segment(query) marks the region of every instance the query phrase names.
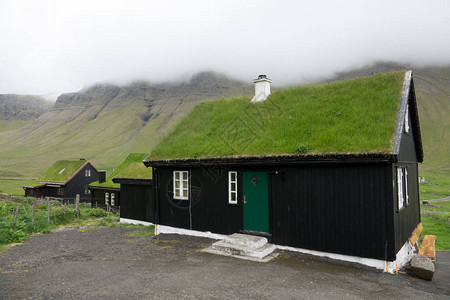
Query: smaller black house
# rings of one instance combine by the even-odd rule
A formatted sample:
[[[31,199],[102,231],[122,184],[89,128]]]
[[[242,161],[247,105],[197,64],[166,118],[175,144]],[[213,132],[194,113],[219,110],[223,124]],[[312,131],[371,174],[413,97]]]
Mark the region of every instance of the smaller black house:
[[[153,169],[155,219],[159,232],[177,230],[181,232],[225,234],[242,233],[265,236],[272,243],[282,248],[360,263],[391,271],[405,264],[415,251],[408,238],[421,222],[419,205],[418,164],[424,160],[412,71],[381,74],[339,82],[291,88],[270,93],[270,80],[263,75],[255,80],[255,98],[244,97],[199,103],[153,151],[144,163]]]
[[[110,208],[113,212],[119,211],[120,205],[120,185],[106,180],[106,171],[99,171],[99,180],[89,184],[88,188],[92,194],[92,198],[91,207],[96,207],[106,209],[108,205]]]
[[[88,161],[81,159],[76,161],[62,160],[55,162],[38,180],[42,184],[34,186],[23,186],[25,193],[25,197],[29,196],[38,198],[43,197],[48,197],[67,201],[74,202],[77,194],[80,194],[80,202],[91,202],[91,194],[88,188],[89,183],[98,180],[98,170]]]
[[[138,224],[150,224],[155,221],[154,216],[155,206],[152,175],[152,169],[147,167],[141,162],[136,162],[131,164],[119,173],[112,179],[114,183],[119,183],[120,185],[121,200],[120,213],[120,221],[122,222]]]

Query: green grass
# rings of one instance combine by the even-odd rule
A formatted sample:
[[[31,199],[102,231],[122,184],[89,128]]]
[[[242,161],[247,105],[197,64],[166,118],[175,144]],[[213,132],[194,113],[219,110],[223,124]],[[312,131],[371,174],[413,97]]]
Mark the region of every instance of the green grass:
[[[27,179],[21,180],[4,180],[0,179],[0,193],[5,193],[5,194],[22,196],[24,195],[24,191],[22,187],[23,186],[31,186],[38,185],[39,183],[33,180],[25,180]]]
[[[425,205],[421,204],[421,209],[431,211],[446,212],[450,214],[450,201],[447,201],[443,202],[429,202],[428,205]]]
[[[52,165],[39,179],[40,181],[59,182],[64,182],[70,178],[78,169],[86,163],[86,161],[82,160],[71,161],[63,160],[59,160]]]
[[[450,196],[450,169],[444,169],[440,168],[425,170],[421,168],[419,172],[419,176],[424,176],[427,182],[419,184],[420,198],[421,200],[425,200],[440,199]]]
[[[163,140],[152,152],[150,159],[162,159],[195,157],[236,156],[298,154],[363,153],[391,153],[398,109],[405,72],[392,72],[347,81],[305,86],[275,91],[265,102],[252,104],[249,97],[225,99],[217,101],[200,103],[186,118],[181,121],[173,132]]]
[[[154,235],[154,227],[152,224],[151,226],[143,227],[142,227],[127,234],[127,236],[134,237],[149,237]]]
[[[149,155],[144,153],[130,153],[122,163],[116,168],[110,174],[103,183],[95,182],[91,183],[91,186],[111,187],[115,187],[120,188],[120,184],[114,183],[112,179],[123,172],[130,164],[139,163],[145,168],[144,164],[141,162]],[[137,172],[137,176],[149,176],[149,171],[151,179],[151,169],[146,169],[146,171],[142,170],[138,167],[131,169],[127,172],[133,172],[132,174]]]
[[[97,230],[99,226],[120,227],[137,227],[136,236],[148,236],[152,235],[153,229],[143,228],[139,226],[127,224],[119,224],[119,216],[111,213],[109,217],[105,211],[99,212],[100,209],[90,208],[90,206],[85,204],[80,205],[80,218],[76,217],[75,205],[69,205],[64,214],[64,209],[58,202],[54,202],[51,206],[50,223],[47,220],[47,205],[36,205],[34,226],[32,225],[31,218],[32,208],[30,204],[11,203],[0,201],[0,252],[7,250],[7,244],[24,242],[30,236],[37,233],[50,233],[57,228],[69,226],[83,227],[80,232],[93,230]],[[13,230],[14,216],[17,207],[19,207],[19,213],[16,225],[16,230]],[[34,199],[26,198],[31,201]]]
[[[152,168],[147,168],[142,162],[138,162],[130,164],[130,165],[120,172],[114,177],[118,178],[122,178],[143,179],[152,179]]]
[[[424,229],[423,230],[422,235],[435,235],[437,236],[435,244],[437,251],[450,251],[450,225],[446,224],[440,220],[434,217],[423,215],[421,217]]]

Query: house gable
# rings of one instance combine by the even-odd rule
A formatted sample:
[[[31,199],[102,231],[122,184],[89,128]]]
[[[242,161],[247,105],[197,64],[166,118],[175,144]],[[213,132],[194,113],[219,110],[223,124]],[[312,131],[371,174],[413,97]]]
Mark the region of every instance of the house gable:
[[[397,120],[395,134],[393,154],[397,156],[398,161],[409,162],[423,162],[423,151],[418,114],[412,71],[407,71],[405,77]]]

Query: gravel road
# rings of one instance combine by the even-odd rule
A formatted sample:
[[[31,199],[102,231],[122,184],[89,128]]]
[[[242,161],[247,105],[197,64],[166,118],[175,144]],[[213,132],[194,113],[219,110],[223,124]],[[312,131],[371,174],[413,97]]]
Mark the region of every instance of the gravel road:
[[[280,252],[279,258],[267,263],[259,263],[205,253],[198,251],[212,244],[213,240],[175,235],[161,235],[157,237],[133,236],[137,228],[100,228],[83,232],[76,229],[35,236],[22,245],[14,247],[0,255],[0,299],[121,299],[234,298],[277,299],[298,298],[368,299],[376,298],[441,299],[450,297],[450,252],[438,253],[435,278],[430,283],[404,274],[396,275],[385,274],[380,271],[356,265],[317,258],[292,252]]]

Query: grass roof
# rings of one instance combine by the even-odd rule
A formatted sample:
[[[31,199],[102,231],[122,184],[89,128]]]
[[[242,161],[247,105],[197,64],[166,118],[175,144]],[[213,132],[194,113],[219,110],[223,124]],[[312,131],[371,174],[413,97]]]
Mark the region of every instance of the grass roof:
[[[113,171],[106,179],[104,183],[100,183],[97,181],[90,184],[90,186],[105,187],[109,187],[120,188],[120,184],[118,183],[114,183],[111,179],[115,177],[131,164],[138,162],[142,163],[142,161],[146,158],[148,154],[140,153],[130,153],[122,163],[116,168]]]
[[[182,120],[171,134],[164,138],[160,144],[152,151],[149,160],[185,158],[200,158],[232,156],[255,156],[305,154],[333,154],[392,153],[395,129],[405,72],[391,72],[345,81],[296,87],[274,91],[266,101],[252,104],[249,97],[225,99],[198,104],[188,116]]]
[[[137,162],[131,164],[114,177],[117,178],[138,179],[152,179],[152,168],[148,168],[141,162]]]
[[[87,162],[84,160],[69,161],[67,160],[61,160],[54,163],[38,180],[48,182],[64,182],[71,178],[74,173]]]

